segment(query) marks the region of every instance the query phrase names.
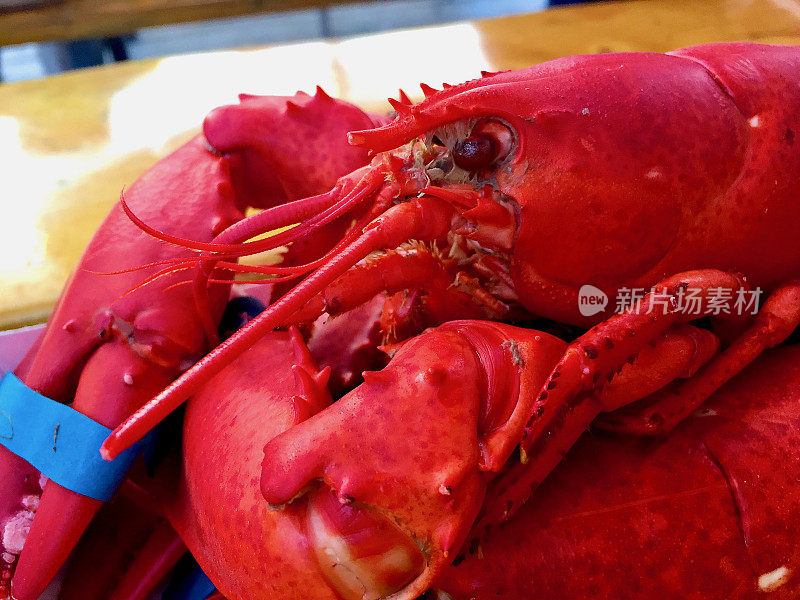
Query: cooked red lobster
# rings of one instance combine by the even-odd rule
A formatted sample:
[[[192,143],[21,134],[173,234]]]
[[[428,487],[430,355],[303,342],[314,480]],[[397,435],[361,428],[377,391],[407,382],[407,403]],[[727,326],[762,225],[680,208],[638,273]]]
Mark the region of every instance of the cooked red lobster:
[[[210,115],[201,136],[131,187],[90,248],[41,341],[17,372],[27,385],[60,400],[86,389],[87,414],[116,428],[102,448],[110,460],[192,395],[186,414],[179,491],[158,480],[152,485],[167,517],[221,592],[229,598],[413,599],[429,590],[443,598],[523,597],[538,586],[545,598],[563,595],[564,578],[547,573],[567,570],[576,594],[607,595],[626,581],[600,574],[602,539],[617,525],[642,527],[619,547],[657,553],[680,541],[663,533],[672,522],[651,501],[660,494],[670,501],[675,479],[659,478],[667,464],[690,481],[671,507],[719,506],[740,519],[746,552],[717,513],[691,525],[697,536],[682,547],[719,558],[701,580],[689,583],[683,562],[656,582],[687,596],[725,588],[742,597],[776,590],[791,597],[797,558],[783,529],[798,513],[786,486],[798,479],[798,465],[790,461],[751,495],[739,493],[739,481],[772,463],[783,442],[772,445],[757,436],[793,437],[798,419],[794,372],[785,374],[786,397],[773,388],[757,400],[732,392],[716,396],[712,413],[749,415],[745,421],[714,419],[673,429],[762,352],[784,341],[800,322],[800,199],[793,180],[800,167],[794,137],[800,126],[800,50],[786,46],[711,44],[660,54],[613,54],[566,58],[518,71],[496,73],[437,92],[424,85],[426,99],[415,106],[402,93],[389,124],[323,96],[273,100],[247,97]],[[12,580],[16,598],[36,598],[98,506],[49,482]],[[202,358],[142,408],[146,398],[211,346],[233,271],[271,274],[275,299],[264,312]],[[347,330],[376,331],[391,359],[386,367],[371,353],[374,371],[341,379],[344,396],[333,401],[327,382],[332,368],[346,369],[357,352]],[[541,558],[563,522],[597,510],[598,530],[563,557]],[[584,440],[556,481],[542,483],[591,423],[639,441]],[[501,322],[537,319],[591,329],[561,338]],[[143,244],[141,267],[110,275],[122,235],[131,249]],[[243,267],[235,259],[289,244],[289,253],[279,266]],[[603,310],[581,314],[579,299],[587,285],[609,299]],[[57,528],[47,511],[65,511],[65,501],[84,507],[75,525]],[[614,495],[642,496],[641,513],[626,507],[614,522]],[[625,596],[649,597],[654,586],[636,577]],[[110,281],[101,303],[86,284],[87,272],[97,282]],[[17,510],[23,491],[8,489],[5,515]],[[625,289],[647,292],[617,313]],[[739,300],[765,294],[764,305],[743,311]],[[7,480],[25,467],[8,455]],[[267,207],[252,218],[241,219],[245,206]],[[596,472],[590,468],[592,454],[609,461]],[[638,439],[643,435],[669,435],[663,444]],[[358,342],[377,347],[377,336],[364,334]],[[785,366],[796,354],[786,352],[774,361]],[[288,226],[264,240],[251,238]]]

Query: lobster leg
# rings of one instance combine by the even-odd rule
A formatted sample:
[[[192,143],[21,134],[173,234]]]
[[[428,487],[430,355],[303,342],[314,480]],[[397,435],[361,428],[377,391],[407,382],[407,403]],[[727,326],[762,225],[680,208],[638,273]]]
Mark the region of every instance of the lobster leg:
[[[651,341],[657,340],[673,325],[699,318],[710,310],[707,300],[711,290],[720,288],[734,292],[743,286],[736,276],[721,271],[706,270],[687,272],[667,279],[655,288],[664,290],[659,295],[652,293],[624,313],[616,315],[590,330],[571,344],[540,391],[520,442],[521,466],[512,469],[499,480],[492,499],[486,503],[484,514],[475,529],[475,535],[480,535],[487,527],[501,522],[508,518],[553,469],[563,455],[598,414],[619,408],[623,401],[631,401],[638,398],[603,391],[603,385],[611,381],[627,362],[633,362]],[[701,301],[699,305],[700,314],[690,314],[678,309],[673,297],[687,289],[698,290]],[[660,381],[656,387],[661,388],[687,369],[684,364],[665,380]],[[654,374],[651,363],[649,370],[645,364],[639,367]],[[710,355],[699,351],[697,356]],[[689,364],[698,365],[695,358]]]
[[[647,397],[661,389],[674,380],[690,380],[719,350],[719,340],[712,332],[684,324],[673,327],[639,352],[633,363],[627,364],[603,387],[598,391],[596,400],[606,412]],[[597,419],[591,425],[596,426]]]
[[[145,600],[156,587],[188,551],[186,546],[168,522],[164,521],[155,530],[126,572],[122,579],[109,597],[109,600]]]
[[[634,404],[626,410],[602,416],[596,424],[603,429],[645,435],[655,435],[667,433],[694,411],[719,388],[741,371],[764,351],[783,342],[800,324],[800,282],[790,282],[775,290],[756,317],[754,324],[738,338],[719,356],[707,365],[695,376],[679,384],[659,391],[652,397],[647,399],[645,408]]]

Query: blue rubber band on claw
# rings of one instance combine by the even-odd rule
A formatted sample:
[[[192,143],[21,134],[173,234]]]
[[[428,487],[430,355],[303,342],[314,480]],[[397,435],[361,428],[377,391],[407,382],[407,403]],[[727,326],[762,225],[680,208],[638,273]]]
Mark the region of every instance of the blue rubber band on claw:
[[[29,463],[51,480],[66,488],[79,494],[103,501],[109,501],[126,476],[132,464],[146,443],[140,442],[118,456],[115,460],[108,462],[102,459],[99,449],[111,430],[66,405],[54,401],[25,386],[14,374],[9,372],[0,379],[0,444]]]

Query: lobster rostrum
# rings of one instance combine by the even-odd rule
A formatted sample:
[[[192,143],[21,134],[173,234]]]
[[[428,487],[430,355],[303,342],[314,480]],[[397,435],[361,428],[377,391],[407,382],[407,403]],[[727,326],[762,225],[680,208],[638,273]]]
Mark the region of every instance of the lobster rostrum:
[[[306,522],[301,546],[322,549],[318,568],[338,594],[347,598],[413,598],[429,587],[464,545],[512,516],[596,416],[649,396],[648,405],[605,420],[605,427],[650,434],[669,431],[765,349],[785,339],[800,321],[800,248],[797,244],[800,203],[791,177],[800,167],[794,138],[800,124],[800,52],[794,47],[750,44],[710,44],[663,54],[614,54],[566,58],[518,71],[493,74],[438,92],[425,88],[427,100],[412,106],[402,94],[393,123],[349,134],[352,143],[379,153],[371,164],[341,178],[330,192],[260,213],[205,245],[164,235],[130,210],[129,215],[152,234],[204,252],[198,290],[208,282],[207,271],[226,257],[297,241],[347,214],[355,221],[332,250],[302,266],[262,270],[288,278],[312,272],[242,330],[215,349],[118,428],[104,444],[104,456],[112,458],[276,327],[307,323],[322,314],[346,311],[383,290],[411,300],[414,324],[393,307],[404,333],[453,318],[505,318],[519,311],[565,323],[596,326],[564,346],[538,332],[519,333],[506,326],[472,322],[448,324],[401,347],[388,367],[320,413],[323,375],[299,375],[315,400],[298,402],[274,437],[268,435],[260,489],[268,503],[285,511],[288,523]],[[614,302],[621,287],[654,289],[621,314],[586,317],[578,313],[578,291],[586,283],[602,288]],[[715,311],[712,291],[737,292],[757,287],[771,294],[757,316]],[[234,570],[224,592],[234,598],[268,592],[291,594],[297,580],[280,583]],[[685,324],[708,315],[728,348],[719,354],[717,336]],[[243,242],[249,236],[298,223],[267,242]],[[688,289],[697,290],[698,310],[690,314],[678,299]],[[386,541],[385,551],[365,550],[366,564],[351,537],[369,544]],[[419,471],[391,461],[396,454],[417,456]],[[209,508],[203,542],[218,529],[213,506]],[[385,394],[404,400],[390,405],[399,416],[393,425]],[[433,309],[450,305],[449,316]]]
[[[231,273],[220,268],[210,273],[220,284],[197,300],[191,283],[196,254],[150,237],[128,219],[121,203],[116,205],[95,235],[66,286],[43,334],[16,370],[16,375],[29,387],[54,400],[65,403],[109,428],[115,427],[217,343],[216,327],[229,296]],[[149,222],[173,235],[209,241],[243,218],[247,207],[271,207],[329,189],[338,177],[368,162],[367,152],[346,144],[346,131],[383,122],[350,104],[332,99],[319,89],[316,95],[300,93],[293,97],[242,97],[239,106],[216,109],[206,119],[202,133],[163,160],[123,193],[124,204]],[[0,523],[3,529],[0,569],[0,597],[34,600],[51,580],[102,503],[46,480],[31,465],[0,447],[0,476],[4,481],[0,498]],[[326,252],[325,235],[340,237],[343,223],[331,223],[318,239],[293,247],[286,260],[304,262],[303,252]],[[165,547],[178,547],[161,532]],[[121,270],[120,257],[130,257],[130,262]],[[82,594],[88,589],[84,574]]]

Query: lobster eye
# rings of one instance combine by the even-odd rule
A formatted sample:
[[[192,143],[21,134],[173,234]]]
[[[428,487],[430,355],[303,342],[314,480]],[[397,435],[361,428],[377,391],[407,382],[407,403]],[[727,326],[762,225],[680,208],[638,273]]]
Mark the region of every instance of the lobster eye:
[[[490,166],[497,156],[494,140],[486,135],[478,134],[472,135],[461,141],[455,144],[452,153],[455,164],[466,171],[473,171]]]

